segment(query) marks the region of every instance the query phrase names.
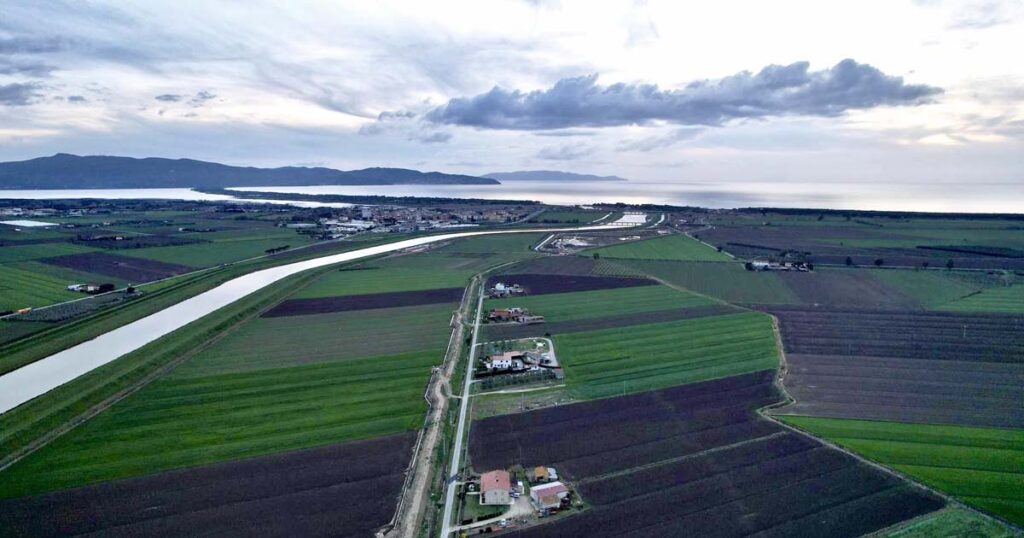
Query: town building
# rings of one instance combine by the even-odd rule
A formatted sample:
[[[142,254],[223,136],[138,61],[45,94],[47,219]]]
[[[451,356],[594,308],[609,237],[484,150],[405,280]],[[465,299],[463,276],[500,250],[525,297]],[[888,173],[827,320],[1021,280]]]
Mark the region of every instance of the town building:
[[[510,494],[511,486],[511,478],[509,472],[502,470],[496,470],[482,474],[480,482],[480,504],[485,505],[506,505],[511,504],[511,498]]]

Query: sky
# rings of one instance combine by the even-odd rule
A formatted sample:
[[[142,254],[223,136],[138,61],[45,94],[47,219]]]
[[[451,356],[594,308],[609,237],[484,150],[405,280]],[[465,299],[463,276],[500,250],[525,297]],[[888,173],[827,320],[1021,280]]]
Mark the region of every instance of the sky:
[[[479,175],[498,171],[552,169],[663,182],[821,182],[1024,185],[1024,0],[951,2],[942,0],[685,2],[661,1],[273,2],[160,1],[122,2],[3,0],[0,4],[0,160],[20,160],[58,153],[183,157],[254,166],[307,165],[350,169],[389,166]]]

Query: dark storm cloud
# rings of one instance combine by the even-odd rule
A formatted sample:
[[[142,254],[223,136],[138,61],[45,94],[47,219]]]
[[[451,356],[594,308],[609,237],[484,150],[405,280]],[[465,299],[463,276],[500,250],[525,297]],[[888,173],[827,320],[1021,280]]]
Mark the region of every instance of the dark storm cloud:
[[[9,106],[22,106],[30,104],[40,95],[38,91],[40,86],[36,83],[10,83],[12,84],[0,85],[0,106],[6,105]]]
[[[694,82],[680,89],[664,90],[653,84],[618,84],[603,86],[597,84],[597,75],[562,79],[549,89],[527,92],[496,87],[489,92],[472,97],[456,98],[428,113],[425,117],[433,122],[493,129],[534,130],[631,125],[660,121],[686,125],[718,125],[737,119],[791,115],[838,116],[849,110],[891,105],[920,105],[943,91],[933,86],[906,84],[901,77],[887,75],[874,67],[847,59],[828,69],[810,72],[808,62],[797,62],[786,66],[772,65],[755,74],[746,71],[720,79]]]
[[[77,103],[83,103],[87,101],[87,100],[84,96],[80,95],[71,95],[67,97],[68,102]]]

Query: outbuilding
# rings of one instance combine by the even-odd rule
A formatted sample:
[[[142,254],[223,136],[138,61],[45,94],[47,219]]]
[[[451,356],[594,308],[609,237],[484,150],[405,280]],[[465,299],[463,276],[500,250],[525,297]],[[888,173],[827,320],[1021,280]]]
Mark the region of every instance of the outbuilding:
[[[545,484],[539,485],[532,487],[530,492],[531,500],[537,510],[542,512],[546,512],[552,510],[556,510],[561,507],[563,501],[568,498],[569,492],[568,488],[561,482],[553,482]]]

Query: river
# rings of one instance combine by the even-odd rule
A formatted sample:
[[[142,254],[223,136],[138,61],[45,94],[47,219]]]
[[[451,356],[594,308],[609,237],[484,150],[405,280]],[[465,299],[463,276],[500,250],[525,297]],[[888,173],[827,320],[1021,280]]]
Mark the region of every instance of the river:
[[[580,228],[527,229],[454,233],[409,239],[261,270],[238,277],[184,301],[60,352],[0,376],[0,414],[62,385],[90,371],[138,349],[192,322],[284,278],[307,270],[445,240],[491,234],[551,232],[571,229],[576,230],[602,229],[615,226],[610,224]],[[623,221],[620,226],[630,224]]]

